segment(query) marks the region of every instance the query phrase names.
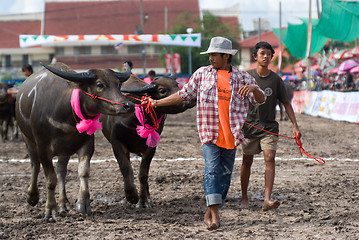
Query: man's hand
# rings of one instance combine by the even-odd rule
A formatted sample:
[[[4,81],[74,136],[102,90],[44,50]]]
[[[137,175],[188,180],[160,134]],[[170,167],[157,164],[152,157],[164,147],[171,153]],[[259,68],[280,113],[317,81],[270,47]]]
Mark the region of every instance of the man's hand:
[[[264,102],[266,98],[263,93],[259,90],[258,89],[256,85],[244,85],[239,89],[238,94],[242,97],[248,97],[251,92],[253,93],[254,97],[254,98],[258,103],[262,103]]]
[[[141,100],[141,106],[146,106],[148,103],[149,101],[153,107],[154,106],[155,100],[154,101],[151,97],[145,96],[147,97],[143,97]]]
[[[298,127],[296,126],[293,127],[293,132],[294,136],[298,136],[299,138],[299,140],[302,136],[302,135]]]
[[[251,85],[245,85],[243,86],[239,89],[238,94],[243,97],[245,97],[249,96],[250,93],[255,91],[256,87],[257,86]]]

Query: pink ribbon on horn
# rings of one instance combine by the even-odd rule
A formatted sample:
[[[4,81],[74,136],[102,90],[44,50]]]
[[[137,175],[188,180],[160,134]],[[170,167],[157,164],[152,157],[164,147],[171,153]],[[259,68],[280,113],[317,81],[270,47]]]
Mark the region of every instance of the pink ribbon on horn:
[[[145,138],[147,138],[146,143],[147,146],[152,147],[156,147],[160,141],[160,135],[156,132],[156,128],[148,124],[145,124],[145,118],[143,112],[141,109],[142,107],[138,105],[136,105],[135,108],[135,114],[141,125],[138,125],[136,128],[137,133],[140,137]],[[159,123],[162,119],[162,116],[159,120]]]
[[[80,89],[73,89],[72,95],[71,98],[71,105],[75,113],[81,120],[80,122],[76,124],[76,128],[78,129],[79,133],[85,132],[85,130],[88,135],[92,135],[97,129],[102,129],[102,123],[97,120],[101,117],[101,112],[92,119],[85,119],[82,114],[81,112],[79,95]]]

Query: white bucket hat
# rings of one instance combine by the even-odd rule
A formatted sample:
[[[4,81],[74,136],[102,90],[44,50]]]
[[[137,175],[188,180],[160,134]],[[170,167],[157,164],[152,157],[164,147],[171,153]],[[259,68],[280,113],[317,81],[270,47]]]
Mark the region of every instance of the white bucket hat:
[[[218,53],[224,53],[234,55],[238,52],[238,50],[232,49],[232,41],[223,37],[213,37],[211,40],[208,50],[206,52],[202,52],[199,54]]]

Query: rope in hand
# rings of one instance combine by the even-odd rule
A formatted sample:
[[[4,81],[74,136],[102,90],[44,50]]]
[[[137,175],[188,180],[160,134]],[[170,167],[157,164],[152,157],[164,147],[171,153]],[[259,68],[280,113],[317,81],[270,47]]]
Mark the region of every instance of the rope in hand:
[[[153,127],[157,130],[159,127],[159,119],[158,121],[157,115],[150,101],[145,102],[147,103],[141,103],[141,106],[144,107],[145,107],[145,113],[147,113],[150,117],[151,118],[154,125]],[[151,98],[150,96],[146,95],[147,96],[142,96],[142,98],[140,99],[127,95],[124,96],[141,102],[147,98]]]
[[[321,164],[325,164],[325,160],[324,160],[321,158],[314,157],[308,154],[304,149],[302,145],[302,143],[298,135],[294,137],[291,137],[279,134],[274,133],[258,127],[251,124],[247,122],[244,122],[247,124],[253,127],[268,133],[282,137],[284,137],[290,139],[295,139],[297,145],[298,145],[301,156],[303,156],[303,152],[307,157],[309,157],[315,160],[319,163]]]
[[[144,107],[145,107],[145,112],[149,115],[152,120],[154,124],[154,128],[157,129],[158,129],[159,125],[159,122],[155,111],[152,105],[148,100],[147,103],[144,103],[140,105]],[[89,96],[93,99],[98,99],[109,102],[115,104],[125,106],[125,104],[109,100],[98,96],[94,94],[91,94],[87,92],[83,91],[85,94]],[[125,95],[125,97],[131,98],[140,102],[146,98],[150,98],[150,96],[146,95],[147,96],[142,96],[142,99],[140,99],[130,96]]]
[[[159,123],[156,112],[155,111],[150,101],[145,102],[147,103],[141,103],[141,106],[144,107],[145,107],[145,112],[149,115],[152,120],[154,125],[153,127],[157,130],[159,127]],[[150,98],[150,96],[146,95],[147,96],[142,96],[141,101],[145,100],[146,98]]]

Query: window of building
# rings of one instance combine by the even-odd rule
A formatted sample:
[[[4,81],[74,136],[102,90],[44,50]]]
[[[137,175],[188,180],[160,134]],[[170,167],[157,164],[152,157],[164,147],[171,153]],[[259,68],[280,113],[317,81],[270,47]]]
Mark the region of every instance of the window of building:
[[[101,54],[104,55],[112,55],[117,54],[117,50],[113,47],[115,46],[110,45],[112,46],[101,46]]]
[[[64,56],[64,47],[56,47],[55,50],[55,55],[58,56]]]
[[[154,50],[155,48],[154,52],[157,54],[163,53],[161,52],[164,50],[163,46],[155,46]]]
[[[22,65],[25,65],[29,63],[29,58],[28,54],[24,54],[23,56],[22,54]]]
[[[128,53],[131,54],[141,54],[142,52],[143,46],[141,45],[129,45],[128,48]]]
[[[78,47],[74,47],[74,53],[75,57],[77,55],[90,55],[91,53],[91,47],[89,46],[76,46]]]
[[[5,67],[11,67],[11,55],[5,55]]]

